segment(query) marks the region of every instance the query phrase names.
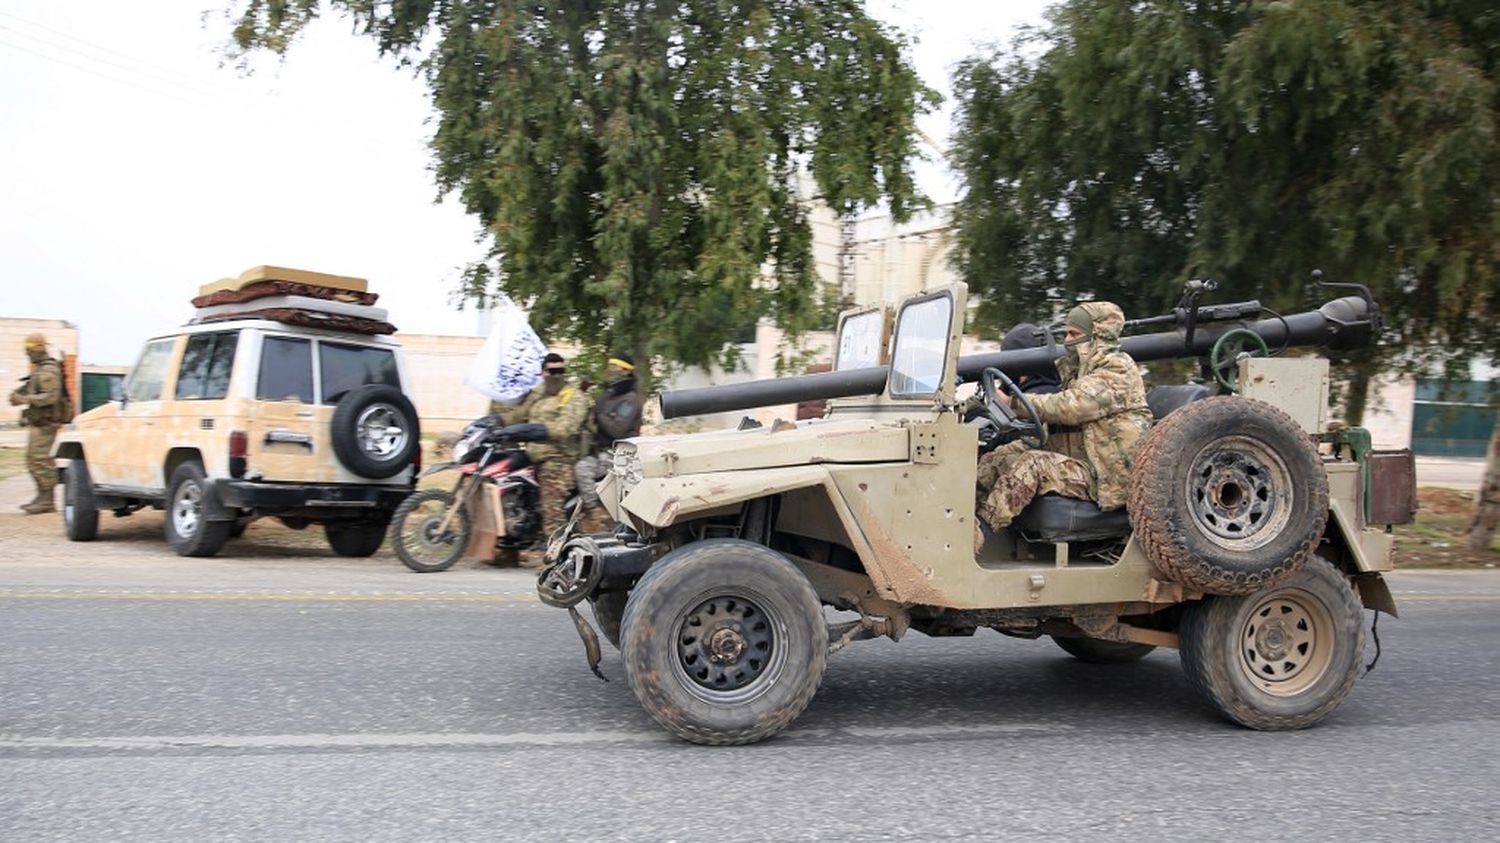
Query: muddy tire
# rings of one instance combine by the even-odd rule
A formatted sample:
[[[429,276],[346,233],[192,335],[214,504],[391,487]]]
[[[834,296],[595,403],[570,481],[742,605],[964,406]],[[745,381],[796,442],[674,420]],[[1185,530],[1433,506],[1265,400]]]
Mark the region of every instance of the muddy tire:
[[[380,523],[370,524],[346,524],[328,523],[324,526],[326,538],[332,550],[339,556],[355,558],[369,557],[377,551],[385,539],[386,526]]]
[[[1157,649],[1152,645],[1134,642],[1118,642],[1093,638],[1052,636],[1053,640],[1060,648],[1080,661],[1091,664],[1114,664],[1135,662]]]
[[[445,491],[429,490],[410,495],[395,509],[389,529],[391,545],[398,558],[410,569],[419,573],[439,572],[448,569],[460,559],[470,540],[471,524],[467,508],[460,508],[450,521],[446,531],[439,531],[446,513],[454,504],[453,494]]]
[[[620,647],[620,634],[623,617],[629,592],[621,591],[609,591],[599,593],[589,599],[596,622],[602,634],[618,651]]]
[[[420,446],[420,433],[417,414],[411,402],[399,389],[379,384],[367,384],[349,392],[339,399],[331,421],[330,433],[333,449],[340,462],[351,471],[361,476],[374,479],[385,479],[398,474],[411,464]]]
[[[690,742],[713,746],[757,743],[786,727],[801,713],[815,694],[826,664],[827,632],[819,600],[804,575],[782,556],[762,546],[740,540],[718,539],[693,543],[668,554],[649,569],[630,594],[622,619],[621,651],[627,682],[651,717],[670,732]]]
[[[1328,482],[1312,439],[1283,411],[1257,400],[1225,396],[1196,401],[1168,415],[1148,436],[1137,455],[1130,483],[1128,509],[1134,534],[1161,577],[1211,594],[1245,595],[1285,580],[1301,569],[1320,541],[1328,515]]]
[[[96,539],[98,528],[98,512],[91,479],[84,459],[73,459],[63,474],[64,481],[63,500],[63,518],[66,538],[79,543]]]
[[[1209,598],[1186,606],[1179,632],[1181,641],[1180,660],[1191,683],[1223,717],[1256,730],[1296,730],[1316,724],[1343,702],[1359,673],[1365,641],[1361,607],[1345,577],[1327,561],[1315,556],[1303,569],[1283,583],[1247,596]]]
[[[211,521],[206,518],[207,511],[206,496],[211,493],[202,468],[196,462],[185,462],[173,472],[168,494],[164,530],[166,539],[178,555],[188,557],[212,557],[221,549],[229,537],[233,521]]]

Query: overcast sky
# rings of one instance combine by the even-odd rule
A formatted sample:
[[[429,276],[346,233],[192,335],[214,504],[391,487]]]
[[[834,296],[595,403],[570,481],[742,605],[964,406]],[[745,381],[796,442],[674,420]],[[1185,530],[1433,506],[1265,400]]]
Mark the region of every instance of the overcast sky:
[[[461,267],[481,254],[477,224],[452,201],[436,203],[426,144],[431,113],[422,84],[408,71],[377,59],[372,41],[351,35],[348,22],[332,18],[315,25],[281,63],[264,59],[249,78],[219,64],[226,29],[212,0],[0,0],[0,316],[65,319],[80,328],[82,359],[99,364],[132,364],[143,339],[186,321],[198,285],[265,263],[366,277],[401,331],[475,334],[479,323],[474,311],[457,312],[450,299]],[[1045,1],[872,0],[871,12],[918,38],[913,58],[926,83],[948,95],[951,66],[983,43],[1008,40],[1016,24],[1038,22]],[[952,179],[939,164],[921,169],[922,187],[939,200],[952,198]],[[945,144],[951,120],[951,100],[922,127]]]

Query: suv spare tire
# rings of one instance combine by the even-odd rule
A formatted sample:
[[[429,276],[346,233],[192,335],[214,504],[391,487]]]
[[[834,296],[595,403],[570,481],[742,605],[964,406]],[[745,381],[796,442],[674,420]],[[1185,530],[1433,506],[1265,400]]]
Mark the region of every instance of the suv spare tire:
[[[1277,584],[1297,573],[1309,559],[1322,536],[1328,515],[1328,481],[1313,441],[1290,416],[1267,402],[1225,395],[1188,404],[1160,422],[1141,445],[1130,481],[1128,509],[1132,527],[1147,556],[1163,578],[1218,595],[1245,595]]]
[[[367,478],[382,479],[394,476],[411,464],[420,442],[420,432],[417,414],[410,400],[399,389],[379,384],[369,384],[350,391],[339,400],[331,421],[331,440],[336,456],[352,472]]]

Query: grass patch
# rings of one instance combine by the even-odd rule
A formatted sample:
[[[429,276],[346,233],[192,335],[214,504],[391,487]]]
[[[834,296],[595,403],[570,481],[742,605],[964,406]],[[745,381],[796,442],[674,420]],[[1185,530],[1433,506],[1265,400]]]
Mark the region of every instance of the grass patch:
[[[21,448],[7,448],[0,448],[0,480],[26,473],[25,458],[25,451]]]
[[[1418,491],[1418,510],[1415,523],[1395,527],[1395,563],[1398,568],[1434,568],[1481,569],[1500,567],[1500,532],[1487,551],[1471,552],[1467,546],[1466,534],[1475,506],[1475,492],[1434,487],[1420,487]]]

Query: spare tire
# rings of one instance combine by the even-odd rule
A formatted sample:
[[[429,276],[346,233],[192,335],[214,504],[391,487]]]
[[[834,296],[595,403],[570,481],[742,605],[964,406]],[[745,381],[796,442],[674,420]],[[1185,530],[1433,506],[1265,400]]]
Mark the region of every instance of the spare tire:
[[[336,456],[350,471],[367,478],[382,479],[393,476],[411,464],[420,444],[420,434],[417,414],[412,404],[400,390],[381,384],[369,384],[347,392],[339,401],[331,421],[331,440]]]
[[[1321,460],[1310,437],[1287,414],[1266,402],[1223,395],[1188,404],[1161,421],[1141,445],[1130,481],[1128,509],[1134,535],[1162,578],[1217,595],[1244,595],[1278,584],[1299,571],[1314,552],[1322,536],[1328,516],[1328,482]]]

